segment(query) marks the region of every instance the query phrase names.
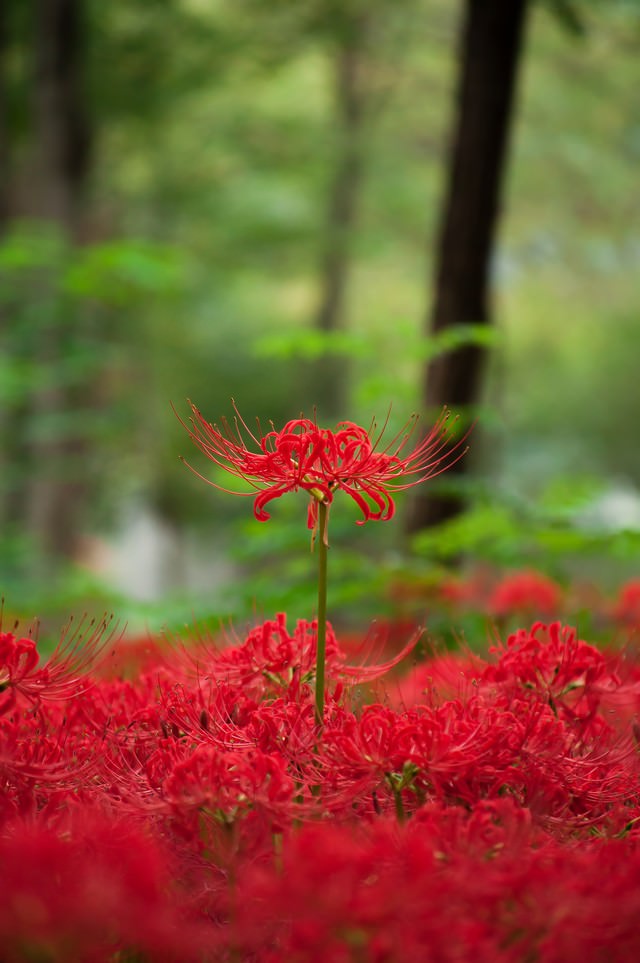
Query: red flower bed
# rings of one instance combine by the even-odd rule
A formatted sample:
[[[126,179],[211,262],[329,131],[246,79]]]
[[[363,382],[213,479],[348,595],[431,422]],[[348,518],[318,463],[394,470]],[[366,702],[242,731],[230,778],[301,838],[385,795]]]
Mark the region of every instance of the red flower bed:
[[[640,771],[637,742],[640,670],[630,655],[604,654],[559,623],[519,630],[488,657],[442,655],[412,669],[400,682],[377,678],[375,704],[363,697],[363,687],[381,674],[373,667],[351,668],[331,630],[327,639],[327,696],[322,726],[314,706],[315,624],[300,623],[292,633],[281,617],[258,627],[234,646],[156,647],[152,642],[101,649],[97,635],[91,636],[88,655],[64,644],[43,667],[33,641],[0,632],[0,941],[5,961],[177,961],[257,961],[516,963],[626,962],[640,957]]]

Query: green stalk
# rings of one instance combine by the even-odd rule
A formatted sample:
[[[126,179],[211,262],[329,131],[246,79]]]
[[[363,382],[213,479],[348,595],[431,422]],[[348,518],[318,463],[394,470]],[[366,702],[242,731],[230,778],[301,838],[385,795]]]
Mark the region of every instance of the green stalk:
[[[316,716],[318,723],[322,726],[324,715],[325,673],[326,645],[327,580],[327,556],[328,552],[327,539],[327,520],[328,506],[323,502],[318,503],[318,592],[317,627],[316,682]]]
[[[399,824],[404,824],[405,820],[405,813],[401,790],[394,787],[393,792],[395,805],[396,817]]]

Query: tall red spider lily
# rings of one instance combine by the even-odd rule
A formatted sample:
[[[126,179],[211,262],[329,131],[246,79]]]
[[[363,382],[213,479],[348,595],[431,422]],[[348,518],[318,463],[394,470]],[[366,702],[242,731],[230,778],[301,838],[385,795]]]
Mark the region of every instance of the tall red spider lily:
[[[363,514],[358,524],[371,520],[390,520],[395,512],[394,494],[441,474],[466,453],[465,438],[455,439],[455,421],[446,407],[428,434],[415,442],[418,417],[413,415],[402,430],[384,444],[385,424],[379,432],[374,422],[369,430],[347,421],[339,423],[335,430],[320,428],[314,420],[303,418],[288,421],[281,431],[252,432],[234,404],[235,416],[232,424],[224,418],[220,426],[208,422],[194,404],[189,402],[192,414],[188,424],[180,419],[193,441],[215,465],[249,484],[251,491],[232,491],[203,476],[185,461],[188,468],[210,485],[233,494],[254,496],[254,516],[261,522],[271,518],[265,507],[273,500],[291,491],[306,490],[311,496],[308,518],[309,528],[315,529],[318,519],[318,504],[330,505],[336,491],[341,490],[351,497]]]
[[[439,475],[465,454],[466,435],[456,439],[455,423],[446,407],[427,435],[414,442],[418,416],[412,416],[401,431],[383,444],[387,420],[379,431],[374,420],[369,431],[349,421],[340,422],[334,430],[320,428],[315,421],[303,417],[287,422],[282,430],[263,433],[258,423],[256,435],[246,424],[234,403],[235,417],[232,424],[223,419],[220,427],[207,421],[190,401],[191,415],[188,425],[177,415],[193,441],[214,464],[248,484],[250,490],[234,492],[203,476],[185,461],[186,466],[206,482],[224,491],[254,497],[254,513],[257,520],[266,521],[270,516],[265,507],[273,500],[291,491],[303,490],[309,492],[308,526],[312,531],[312,545],[319,530],[316,683],[317,721],[323,720],[325,676],[328,522],[328,511],[336,491],[342,490],[354,501],[363,515],[358,524],[371,520],[390,520],[395,512],[394,494]]]

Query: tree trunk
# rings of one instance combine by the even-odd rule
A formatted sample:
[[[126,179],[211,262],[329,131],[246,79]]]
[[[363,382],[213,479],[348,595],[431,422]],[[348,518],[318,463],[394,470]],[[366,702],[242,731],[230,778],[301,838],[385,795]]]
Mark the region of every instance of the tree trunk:
[[[9,140],[7,90],[6,65],[8,42],[7,4],[0,0],[0,237],[3,236],[9,214],[9,170]]]
[[[513,111],[518,67],[521,55],[528,0],[466,0],[462,43],[457,117],[449,165],[450,171],[437,251],[435,287],[435,299],[428,323],[429,334],[436,334],[451,326],[465,323],[488,324],[492,322],[489,291],[490,268],[507,156],[508,138]],[[423,402],[430,413],[446,404],[457,410],[470,408],[480,397],[487,350],[477,345],[468,345],[435,358],[427,367]],[[427,487],[415,497],[408,527],[410,533],[446,520],[461,512],[464,502],[459,494],[439,494]],[[447,473],[448,480],[462,478],[468,469],[468,459],[462,459]]]
[[[328,196],[324,245],[320,276],[321,282],[320,299],[314,322],[315,329],[327,335],[340,330],[344,313],[349,266],[351,237],[355,223],[362,176],[362,131],[364,119],[364,93],[362,87],[362,51],[366,24],[361,16],[352,21],[341,37],[335,56],[335,96],[338,132],[338,154]],[[325,416],[344,416],[344,406],[346,401],[347,363],[343,355],[329,351],[314,367],[311,380],[315,394],[314,400]]]
[[[78,240],[83,232],[82,210],[90,157],[90,131],[82,100],[82,61],[83,45],[81,0],[35,0],[35,26],[34,115],[35,173],[32,214],[57,224],[69,240]],[[55,558],[74,555],[87,485],[77,473],[85,441],[67,429],[33,442],[31,451],[32,475],[28,493],[28,528],[42,548],[44,556]],[[39,345],[39,360],[53,373],[49,383],[33,395],[31,415],[36,425],[52,414],[67,416],[78,402],[71,389],[56,376],[56,369],[73,339],[78,320],[68,313],[63,316],[53,294],[50,312]]]
[[[83,102],[83,43],[82,0],[36,0],[36,49],[34,103],[36,143],[36,164],[40,177],[37,200],[39,216],[58,221],[73,236],[77,237],[81,230],[83,196],[90,163],[90,132],[88,119]]]
[[[7,3],[0,0],[0,242],[4,238],[10,214],[10,159],[7,84],[7,65],[9,41],[8,30]],[[13,428],[13,413],[9,413],[7,404],[1,404],[0,409],[0,500],[0,523],[5,531],[19,507],[15,501],[17,488],[13,475],[16,471],[13,459],[14,452],[10,443],[17,437]],[[9,311],[6,303],[3,299],[0,303],[0,351],[4,357],[10,357]]]

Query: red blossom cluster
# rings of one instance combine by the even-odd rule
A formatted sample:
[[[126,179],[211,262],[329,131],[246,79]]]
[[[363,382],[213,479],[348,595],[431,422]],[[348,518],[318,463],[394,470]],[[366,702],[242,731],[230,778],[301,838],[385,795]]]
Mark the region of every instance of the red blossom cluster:
[[[350,667],[332,630],[327,637],[327,697],[322,727],[313,705],[316,623],[299,623],[292,632],[281,615],[231,645],[204,642],[196,647],[143,644],[103,648],[100,662],[90,671],[89,658],[101,648],[96,634],[86,654],[64,645],[41,670],[33,641],[0,633],[0,861],[0,940],[2,961],[114,963],[126,960],[183,963],[306,961],[329,963],[478,963],[625,963],[640,956],[640,758],[637,745],[640,669],[631,656],[604,654],[558,623],[520,629],[483,659],[473,654],[437,656],[410,669],[400,684],[379,677],[386,666]],[[373,681],[378,702],[366,701]]]

